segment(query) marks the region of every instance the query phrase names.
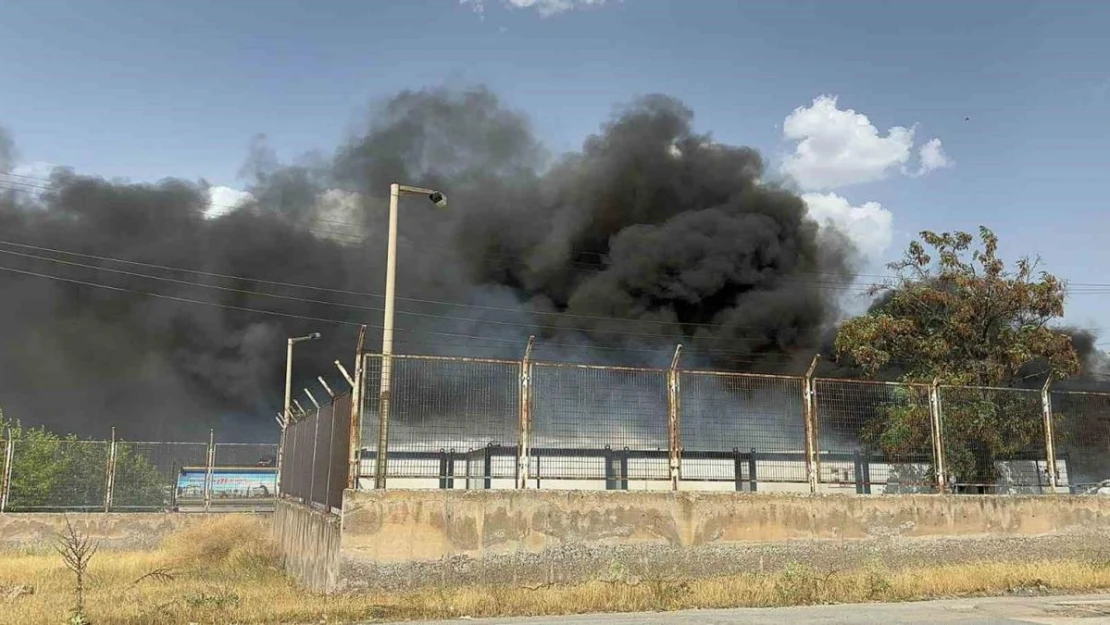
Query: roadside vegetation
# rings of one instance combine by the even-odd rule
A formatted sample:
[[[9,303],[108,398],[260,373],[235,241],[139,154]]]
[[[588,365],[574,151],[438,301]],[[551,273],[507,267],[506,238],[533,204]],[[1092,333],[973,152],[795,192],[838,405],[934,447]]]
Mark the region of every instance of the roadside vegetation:
[[[262,520],[228,515],[186,529],[168,539],[158,550],[141,552],[93,551],[79,579],[80,597],[75,594],[75,570],[57,553],[0,553],[0,625],[57,625],[61,623],[87,623],[93,625],[129,625],[362,623],[374,621],[626,611],[642,611],[880,601],[898,601],[1010,593],[1033,594],[1110,589],[1110,561],[1065,561],[963,564],[890,571],[877,564],[859,569],[829,573],[794,564],[777,573],[691,581],[640,578],[609,574],[603,579],[573,586],[515,587],[477,587],[454,590],[434,589],[409,594],[325,597],[302,592],[280,571],[280,558]],[[60,539],[60,547],[86,544],[80,535]]]

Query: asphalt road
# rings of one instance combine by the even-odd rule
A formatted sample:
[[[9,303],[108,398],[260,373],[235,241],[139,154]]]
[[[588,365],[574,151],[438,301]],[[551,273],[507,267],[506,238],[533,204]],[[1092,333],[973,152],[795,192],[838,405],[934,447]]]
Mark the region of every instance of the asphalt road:
[[[547,617],[524,619],[461,619],[409,625],[458,625],[462,622],[483,625],[780,625],[918,625],[951,623],[965,625],[1063,624],[1088,625],[1110,625],[1110,595],[982,598],[889,604],[869,604],[775,608],[757,608],[722,610],[705,610],[659,613],[584,615],[565,617]]]

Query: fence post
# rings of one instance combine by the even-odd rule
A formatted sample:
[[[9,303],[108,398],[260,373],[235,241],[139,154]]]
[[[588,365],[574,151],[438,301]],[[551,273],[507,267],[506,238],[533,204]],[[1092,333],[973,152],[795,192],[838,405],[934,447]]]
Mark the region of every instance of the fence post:
[[[1058,486],[1058,478],[1054,435],[1054,421],[1050,391],[1053,376],[1049,376],[1041,390],[1042,408],[1044,421],[1045,445],[1049,484],[1054,494]]]
[[[680,384],[678,366],[682,345],[678,344],[676,347],[667,376],[668,384],[668,426],[669,442],[670,478],[672,490],[678,490],[681,477],[681,456],[682,450],[680,420]]]
[[[820,358],[820,354],[816,354],[813,359],[803,379],[803,411],[805,431],[805,460],[807,479],[812,494],[817,494],[820,468],[815,404],[814,399],[813,378],[817,364]]]
[[[934,463],[934,471],[936,478],[936,486],[939,494],[947,491],[947,479],[945,463],[942,411],[939,378],[935,378],[930,386],[929,395],[930,410]]]
[[[366,326],[362,325],[359,330],[359,334],[356,348],[355,375],[352,381],[337,360],[336,362],[346,379],[352,386],[350,421],[349,448],[349,465],[347,485],[349,489],[357,489],[361,466],[362,428],[362,422],[364,406],[363,397],[366,355],[364,353],[364,346]]]
[[[313,444],[309,476],[310,478],[308,504],[310,507],[314,499],[314,492],[317,452],[320,415],[321,406],[309,390],[305,387],[304,391],[316,408],[314,420],[314,427]]]
[[[109,512],[111,507],[114,485],[117,441],[116,440],[116,430],[114,426],[111,429],[111,438],[107,456],[105,480],[106,490],[104,500],[104,512]]]
[[[749,492],[757,492],[757,451],[754,447],[750,449],[748,462],[749,476]]]
[[[0,514],[6,511],[11,485],[12,468],[14,457],[14,440],[12,428],[7,428],[7,443],[4,451],[5,455],[4,471],[0,478]]]
[[[215,460],[215,452],[214,429],[210,429],[210,434],[207,452],[205,477],[204,484],[204,507],[206,513],[210,510],[212,484],[213,468]]]
[[[276,461],[276,478],[275,499],[282,499],[283,490],[282,486],[284,477],[283,470],[286,453],[286,449],[289,442],[287,439],[288,424],[280,411],[276,415],[276,420],[279,426],[281,434],[278,449],[278,453]],[[288,455],[295,456],[295,451]]]
[[[276,463],[276,480],[275,497],[279,500],[282,496],[282,482],[285,452],[286,448],[287,422],[287,418],[278,413],[277,419],[281,432]]]
[[[535,338],[533,334],[528,340],[521,366],[520,380],[519,433],[517,452],[517,478],[516,489],[526,489],[530,465],[529,458],[529,453],[531,422],[531,374],[532,370],[531,359]]]

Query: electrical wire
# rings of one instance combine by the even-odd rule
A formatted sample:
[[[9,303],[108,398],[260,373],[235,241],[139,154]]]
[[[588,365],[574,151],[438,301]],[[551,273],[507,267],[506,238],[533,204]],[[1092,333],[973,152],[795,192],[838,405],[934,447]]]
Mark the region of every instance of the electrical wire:
[[[368,292],[329,288],[315,285],[268,280],[246,276],[220,273],[121,259],[112,257],[89,254],[4,240],[0,240],[0,245],[108,262],[124,264],[168,271],[174,271],[221,279],[251,282],[280,287],[320,291],[346,295],[384,299],[384,295]],[[557,311],[523,311],[513,308],[397,296],[395,300],[425,304],[517,313],[525,312],[529,314],[587,320],[632,322],[662,325],[687,326],[691,324],[674,321],[637,319],[561,312]],[[737,325],[728,327],[739,328],[760,328],[764,326],[747,326]],[[366,308],[380,312],[381,308]],[[144,274],[138,274],[147,277],[158,278]],[[95,267],[97,269],[111,270],[107,268]],[[344,305],[334,302],[325,302],[340,305]],[[702,327],[716,327],[711,325]]]
[[[195,282],[91,265],[42,256],[0,249],[0,253],[18,257],[51,262],[64,265],[160,281],[192,287],[205,288],[246,295],[272,298],[295,302],[334,306],[350,309],[377,312],[384,312],[383,308],[283,295]],[[396,314],[401,315],[471,323],[491,324],[531,329],[572,330],[576,329],[560,326],[506,321],[398,310]],[[598,333],[650,338],[677,338],[673,335],[612,329],[591,328],[590,333]],[[762,342],[759,339],[737,337],[729,340],[739,342]],[[698,325],[699,328],[711,327]]]

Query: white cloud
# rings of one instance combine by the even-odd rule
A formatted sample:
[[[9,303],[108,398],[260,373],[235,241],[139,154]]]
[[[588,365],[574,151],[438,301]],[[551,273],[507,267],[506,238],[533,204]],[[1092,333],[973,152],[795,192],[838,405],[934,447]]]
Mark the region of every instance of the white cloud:
[[[209,207],[204,216],[210,218],[214,218],[229,212],[243,203],[254,198],[251,193],[224,186],[215,186],[209,188]]]
[[[944,153],[940,139],[934,138],[927,142],[921,147],[919,152],[920,162],[920,169],[914,174],[919,176],[924,175],[932,171],[953,166],[954,162]]]
[[[845,198],[834,193],[804,193],[801,198],[806,202],[811,218],[820,224],[831,224],[853,241],[861,253],[872,260],[879,260],[891,244],[893,232],[893,214],[876,202],[867,202],[859,206],[854,206]]]
[[[575,9],[588,8],[604,5],[607,0],[500,0],[504,5],[514,9],[529,9],[534,10],[542,17],[547,17]],[[471,7],[479,16],[484,16],[487,0],[460,0],[460,4]]]
[[[938,169],[954,166],[954,161],[944,153],[940,139],[934,137],[918,149],[919,166],[912,172],[907,166],[911,159],[914,146],[915,127],[893,126],[883,136],[865,114],[849,109],[839,109],[837,96],[822,95],[814,99],[810,106],[797,108],[783,120],[783,135],[788,140],[798,142],[794,152],[784,159],[782,170],[806,190],[824,190],[880,180],[898,172],[913,176],[922,176]]]
[[[783,171],[791,176],[806,190],[826,189],[879,180],[902,167],[910,158],[913,145],[914,129],[894,125],[884,137],[865,115],[852,109],[841,110],[837,106],[837,97],[824,95],[815,98],[809,107],[798,107],[784,119],[783,130],[785,139],[799,142],[794,153],[788,156],[782,166]]]

